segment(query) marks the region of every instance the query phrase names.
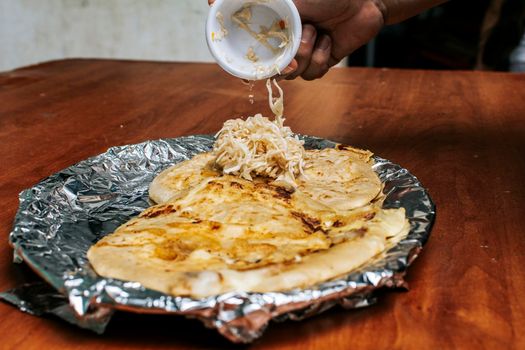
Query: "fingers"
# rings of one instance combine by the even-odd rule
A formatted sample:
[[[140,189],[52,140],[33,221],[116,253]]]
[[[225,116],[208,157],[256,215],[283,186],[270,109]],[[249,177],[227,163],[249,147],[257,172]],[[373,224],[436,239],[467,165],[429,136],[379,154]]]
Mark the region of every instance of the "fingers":
[[[324,76],[332,64],[333,58],[331,57],[332,41],[328,35],[323,35],[319,38],[316,30],[314,26],[308,24],[304,24],[301,43],[295,58],[298,66],[294,69],[292,63],[282,74],[282,76],[289,80],[302,76],[304,80],[313,80]]]
[[[304,72],[300,75],[306,80],[312,80],[320,78],[326,74],[329,70],[332,57],[331,58],[332,41],[329,35],[322,35],[317,42],[314,49],[308,66]]]
[[[208,4],[211,6],[215,1],[216,0],[208,0]]]
[[[310,64],[317,36],[317,32],[314,26],[306,23],[303,27],[301,42],[297,53],[295,58],[297,62],[297,67],[293,73],[289,73],[286,77],[286,79],[294,79],[299,76],[301,76]]]
[[[283,70],[282,75],[286,75],[290,74],[295,71],[296,71],[298,67],[298,63],[296,59],[293,59],[291,63]]]
[[[273,76],[272,79],[276,79],[278,81],[282,81],[280,80],[286,79],[287,75],[288,75],[292,73],[297,69],[298,64],[296,60],[294,58],[287,67],[278,75]]]

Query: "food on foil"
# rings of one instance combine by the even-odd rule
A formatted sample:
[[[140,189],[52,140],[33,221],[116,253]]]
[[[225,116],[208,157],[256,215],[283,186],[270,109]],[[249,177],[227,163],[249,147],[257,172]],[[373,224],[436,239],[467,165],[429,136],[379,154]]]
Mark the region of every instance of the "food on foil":
[[[405,237],[410,232],[404,209],[383,209],[382,184],[372,167],[374,163],[371,152],[343,146],[332,149],[305,150],[302,142],[283,124],[283,92],[274,81],[280,96],[273,99],[272,84],[268,79],[269,106],[275,115],[273,122],[259,115],[248,118],[227,121],[217,135],[213,149],[166,169],[154,179],[149,188],[150,198],[157,203],[104,238],[88,250],[88,258],[95,271],[102,276],[141,283],[145,287],[173,295],[199,298],[231,292],[274,292],[308,287],[350,273]]]
[[[319,150],[304,150],[304,174],[297,179],[297,186],[294,190],[281,186],[275,186],[295,197],[300,193],[334,210],[343,211],[362,207],[374,201],[382,200],[382,184],[372,168],[373,162],[371,152],[340,145],[338,149],[330,148]],[[213,152],[205,152],[197,155],[191,159],[177,164],[161,172],[152,182],[149,188],[149,195],[152,200],[159,204],[167,203],[188,194],[198,185],[216,178],[221,178],[225,175],[215,166],[215,156]],[[271,178],[258,176],[253,178],[253,182],[274,185],[275,181]],[[228,179],[239,180],[234,176],[229,176]]]
[[[148,209],[101,240],[88,251],[88,258],[95,270],[102,276],[139,282],[146,287],[174,295],[189,296],[198,298],[230,292],[263,292],[280,291],[310,286],[345,274],[360,266],[405,236],[409,228],[404,209],[382,209],[381,185],[371,168],[372,162],[370,152],[343,147],[305,152],[305,174],[298,177],[298,188],[292,190],[273,184],[273,179],[266,177],[255,177],[252,181],[236,176],[222,173],[213,166],[213,153],[204,153],[164,171],[151,184],[149,196],[159,204]]]

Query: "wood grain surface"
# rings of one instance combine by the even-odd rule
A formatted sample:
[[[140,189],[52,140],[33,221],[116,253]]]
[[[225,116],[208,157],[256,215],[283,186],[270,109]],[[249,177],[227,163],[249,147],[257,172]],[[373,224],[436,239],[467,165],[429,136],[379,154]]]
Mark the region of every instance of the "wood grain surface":
[[[263,337],[248,347],[254,349],[434,349],[453,348],[476,349],[525,348],[525,229],[522,221],[525,214],[525,76],[500,73],[365,69],[333,69],[323,80],[285,82],[287,124],[296,132],[323,137],[368,149],[409,169],[428,189],[437,206],[437,219],[429,242],[408,273],[409,291],[381,291],[377,305],[365,309],[349,311],[338,308],[302,322],[272,323]],[[67,60],[47,63],[0,74],[0,291],[37,278],[26,267],[12,265],[12,252],[7,242],[18,205],[17,193],[49,175],[86,158],[104,152],[108,147],[140,142],[145,140],[216,132],[226,119],[262,112],[269,115],[264,84],[256,85],[256,103],[248,103],[248,87],[211,64],[183,64],[94,60]],[[134,349],[245,348],[231,345],[214,331],[206,329],[198,321],[175,317],[117,313],[104,335],[96,335],[51,317],[34,317],[0,302],[0,349],[98,349],[125,348]]]

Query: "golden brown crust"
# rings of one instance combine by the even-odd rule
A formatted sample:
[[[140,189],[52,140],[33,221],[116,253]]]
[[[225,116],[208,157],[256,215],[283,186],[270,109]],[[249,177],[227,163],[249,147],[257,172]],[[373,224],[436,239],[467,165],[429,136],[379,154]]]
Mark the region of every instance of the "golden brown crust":
[[[273,184],[268,180],[260,178],[250,181],[229,175],[218,176],[209,169],[206,154],[164,171],[152,184],[152,191],[158,200],[170,197],[166,202],[147,209],[138,217],[119,227],[115,233],[104,238],[88,251],[88,258],[97,272],[104,276],[141,282],[146,287],[172,294],[199,297],[231,291],[274,291],[311,285],[347,273],[382,251],[389,243],[408,233],[408,225],[403,210],[382,210],[381,183],[371,168],[371,152],[345,147],[338,150],[309,151],[307,158],[306,179],[298,179],[299,187],[293,192]]]

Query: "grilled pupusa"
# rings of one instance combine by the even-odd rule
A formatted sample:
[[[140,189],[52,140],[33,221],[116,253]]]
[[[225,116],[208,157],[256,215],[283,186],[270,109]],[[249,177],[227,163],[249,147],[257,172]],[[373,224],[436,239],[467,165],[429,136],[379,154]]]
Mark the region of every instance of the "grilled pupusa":
[[[150,197],[159,204],[144,211],[141,215],[118,228],[116,232],[102,239],[87,252],[89,260],[99,275],[139,282],[149,288],[174,295],[201,297],[232,291],[265,292],[310,286],[347,273],[366,262],[406,235],[409,226],[403,209],[382,209],[382,185],[372,168],[373,162],[371,152],[340,146],[339,149],[306,150],[304,174],[297,178],[297,186],[294,190],[275,185],[271,179],[258,177],[251,181],[230,175],[223,175],[214,167],[212,154],[204,153],[170,168],[161,173],[150,185]]]

